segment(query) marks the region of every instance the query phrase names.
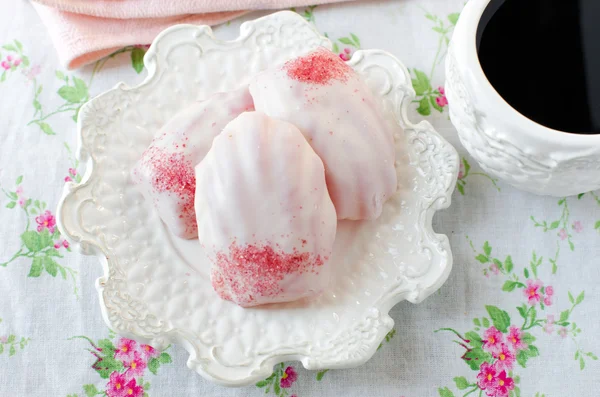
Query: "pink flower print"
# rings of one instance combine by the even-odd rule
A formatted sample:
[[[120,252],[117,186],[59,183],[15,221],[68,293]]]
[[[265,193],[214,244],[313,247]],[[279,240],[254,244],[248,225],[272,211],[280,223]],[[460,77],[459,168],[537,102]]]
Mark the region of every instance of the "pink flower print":
[[[561,327],[558,332],[558,333],[562,338],[566,338],[568,333],[568,332],[567,328],[563,327]]]
[[[37,229],[38,232],[42,232],[44,229],[48,229],[49,233],[54,233],[56,222],[55,218],[49,210],[47,210],[42,214],[41,214],[35,218],[36,223],[38,224]]]
[[[482,390],[491,389],[493,390],[496,382],[496,375],[497,371],[493,366],[486,362],[483,362],[481,365],[479,374],[477,376],[477,384]],[[488,393],[488,397],[489,396],[493,395]]]
[[[138,386],[135,378],[131,378],[127,383],[124,388],[124,392],[123,396],[126,397],[142,397],[144,392],[143,387],[139,385]]]
[[[59,242],[55,242],[54,244],[54,248],[57,249],[59,249],[61,247],[61,243]]]
[[[9,338],[5,335],[1,335],[3,336],[0,336],[0,343],[4,343],[3,344],[7,343],[8,339]]]
[[[446,97],[444,96],[438,96],[440,97],[436,97],[436,102],[438,105],[439,106],[443,108],[444,107],[448,105],[448,101]]]
[[[160,352],[151,346],[149,345],[142,344],[140,346],[142,354],[146,359],[156,357],[160,356]]]
[[[463,179],[465,174],[464,164],[461,161],[459,168],[458,180],[459,179]]]
[[[493,326],[484,332],[483,337],[483,349],[488,351],[492,353],[500,353],[503,343],[503,334],[499,331]]]
[[[583,230],[583,226],[581,222],[582,221],[575,221],[572,226],[573,230],[578,233],[579,233]]]
[[[524,293],[528,300],[528,303],[533,306],[541,301],[542,295],[540,290],[543,285],[541,281],[537,280],[534,281],[529,279],[526,281],[527,285],[524,291]]]
[[[18,199],[18,203],[20,207],[25,207],[27,199],[23,197],[21,197]]]
[[[507,375],[506,371],[502,371],[497,376],[494,389],[496,390],[494,394],[488,394],[488,396],[501,397],[508,397],[510,392],[510,391],[514,389],[514,380]]]
[[[552,296],[554,295],[554,291],[552,286],[547,286],[545,289],[545,294],[548,296]]]
[[[502,344],[500,351],[496,354],[492,355],[497,359],[495,365],[498,370],[502,370],[501,369],[510,371],[513,367],[516,358],[514,352],[510,349],[508,345]]]
[[[13,64],[15,66],[19,66],[21,64],[22,60],[20,59],[16,59]]]
[[[116,371],[111,373],[107,386],[106,393],[108,397],[126,397],[126,386],[127,380],[125,374],[121,374]]]
[[[26,77],[30,80],[33,80],[41,71],[41,66],[39,65],[35,65],[26,73]]]
[[[114,357],[123,361],[129,361],[133,359],[136,347],[136,342],[133,340],[125,338],[121,338],[118,343],[116,347],[115,355]]]
[[[568,237],[568,235],[567,231],[563,228],[561,228],[558,234],[559,238],[563,241]]]
[[[123,365],[128,368],[126,372],[129,377],[142,376],[144,372],[147,367],[146,363],[138,352],[134,351],[133,357],[129,357],[123,360]]]
[[[493,263],[489,268],[491,272],[495,275],[498,275],[499,273],[499,266],[498,268],[497,264]]]
[[[69,174],[73,175],[71,176],[76,176],[77,174],[77,170],[73,168],[69,168]]]
[[[444,87],[441,86],[437,88],[440,95],[436,98],[436,102],[440,107],[444,107],[448,105],[448,101],[445,95],[445,91]]]
[[[68,241],[67,240],[63,240],[62,242],[62,246],[66,249],[68,249],[70,245]]]
[[[284,373],[281,378],[280,383],[281,388],[290,388],[297,379],[297,374],[293,367],[289,366],[285,369]]]
[[[6,58],[6,60],[2,61],[0,64],[5,70],[10,70],[13,65],[13,57],[10,55],[9,54]],[[20,58],[18,61],[19,61],[20,64]],[[19,64],[17,62],[17,64],[15,66]]]
[[[72,182],[72,178],[70,176],[66,176],[64,179],[65,182]]]
[[[543,301],[543,303],[547,306],[551,306],[553,302],[552,303],[552,298],[550,296],[546,296]]]
[[[546,323],[544,326],[544,332],[550,334],[553,332],[554,328],[555,319],[554,315],[547,315]]]
[[[16,196],[21,196],[23,193],[23,189],[22,185],[18,185],[15,191],[15,193],[18,195]]]
[[[512,326],[511,326],[509,330],[509,334],[507,338],[508,341],[512,346],[515,351],[522,350],[526,348],[527,348],[527,344],[523,342],[522,337],[523,337],[523,333],[518,327]]]
[[[340,53],[339,56],[343,61],[349,61],[350,57],[346,54],[344,53]]]

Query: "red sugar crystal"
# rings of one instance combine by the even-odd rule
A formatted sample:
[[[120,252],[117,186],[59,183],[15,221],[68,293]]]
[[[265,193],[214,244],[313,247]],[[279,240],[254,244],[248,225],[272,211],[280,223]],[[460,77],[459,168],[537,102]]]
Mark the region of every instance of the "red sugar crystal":
[[[332,80],[346,82],[353,71],[350,67],[337,56],[326,49],[319,49],[307,55],[284,63],[283,68],[287,73],[290,78],[301,82],[320,85],[325,85],[330,84]]]
[[[152,170],[152,186],[157,193],[166,193],[177,196],[180,216],[185,222],[187,232],[193,232],[197,228],[194,203],[196,184],[194,167],[191,161],[185,157],[183,153],[172,153],[155,146],[151,146],[142,156],[142,161],[150,166]]]
[[[270,244],[261,245],[257,244],[249,244],[241,247],[234,241],[229,248],[229,252],[223,252],[217,253],[212,275],[212,284],[214,289],[223,299],[235,301],[243,306],[250,306],[257,297],[274,296],[283,292],[280,283],[286,275],[297,274],[308,272],[316,272],[318,267],[322,266],[324,262],[321,256],[306,252],[300,252],[295,249],[291,252],[286,252]],[[302,240],[303,246],[306,240]]]

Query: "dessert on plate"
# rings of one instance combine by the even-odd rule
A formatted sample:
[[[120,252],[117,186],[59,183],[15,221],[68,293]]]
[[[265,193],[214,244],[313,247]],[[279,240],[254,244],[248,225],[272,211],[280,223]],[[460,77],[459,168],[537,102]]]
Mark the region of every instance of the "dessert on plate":
[[[327,190],[323,163],[297,128],[289,123],[271,118],[260,112],[246,112],[232,121],[214,141],[212,147],[204,159],[196,168],[196,207],[199,240],[213,264],[211,275],[213,288],[223,298],[244,307],[270,303],[290,301],[320,293],[328,286],[330,273],[329,260],[334,242],[337,224],[336,212]]]
[[[159,131],[132,171],[133,179],[147,199],[152,201],[163,221],[176,236],[188,239],[198,239],[211,264],[211,284],[220,297],[244,307],[295,300],[316,295],[326,289],[330,280],[330,259],[336,234],[338,220],[372,220],[381,216],[383,204],[396,193],[397,185],[395,163],[394,128],[384,117],[378,103],[366,84],[354,70],[329,50],[322,48],[260,73],[252,78],[249,86],[227,93],[219,93],[180,112]]]
[[[253,110],[253,103],[247,87],[235,91],[216,94],[203,101],[197,102],[179,112],[158,131],[151,143],[132,170],[132,178],[146,199],[152,202],[163,221],[175,236],[187,239],[197,238],[197,225],[194,207],[195,183],[194,167],[202,160],[210,148],[214,137],[220,133],[227,123],[244,111]]]
[[[365,83],[355,71],[332,52],[322,47],[306,55],[289,61],[284,64],[260,73],[251,80],[250,89],[256,109],[272,117],[287,121],[298,127],[325,165],[327,185],[339,219],[376,219],[381,214],[383,204],[396,192],[397,184],[393,130],[384,118],[379,104]]]

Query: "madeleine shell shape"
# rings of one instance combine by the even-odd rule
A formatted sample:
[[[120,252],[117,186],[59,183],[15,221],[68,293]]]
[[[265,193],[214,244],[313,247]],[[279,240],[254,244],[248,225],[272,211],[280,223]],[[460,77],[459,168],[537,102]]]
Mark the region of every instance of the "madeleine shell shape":
[[[212,263],[211,278],[213,288],[222,298],[246,307],[269,303],[292,301],[320,293],[328,286],[330,278],[329,262],[336,233],[337,217],[326,186],[323,163],[296,127],[289,123],[271,118],[260,112],[247,112],[232,121],[214,141],[213,146],[204,159],[196,168],[196,208],[199,240]]]
[[[251,80],[250,89],[256,109],[272,117],[287,121],[298,127],[325,165],[327,185],[339,219],[376,219],[381,215],[383,203],[396,193],[397,177],[395,167],[394,128],[401,128],[383,117],[381,106],[359,75],[336,55],[322,47],[313,52],[261,73]]]
[[[253,110],[253,103],[247,87],[235,91],[214,94],[207,99],[193,104],[179,112],[161,128],[132,170],[132,179],[147,200],[152,202],[162,220],[174,235],[187,239],[197,238],[197,227],[194,206],[195,184],[194,168],[204,157],[210,148],[213,140],[228,123],[244,111]]]

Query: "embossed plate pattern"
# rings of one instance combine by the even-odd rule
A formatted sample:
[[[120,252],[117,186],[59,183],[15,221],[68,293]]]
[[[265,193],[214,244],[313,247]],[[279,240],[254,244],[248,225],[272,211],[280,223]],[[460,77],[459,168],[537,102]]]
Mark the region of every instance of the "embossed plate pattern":
[[[333,255],[336,276],[329,290],[317,299],[245,309],[219,299],[210,286],[209,266],[196,241],[182,241],[170,235],[151,206],[131,184],[129,170],[149,143],[155,131],[183,106],[215,92],[233,89],[248,81],[253,74],[319,46],[331,47],[331,43],[296,13],[280,12],[242,25],[240,38],[229,42],[218,41],[207,26],[178,25],[165,31],[154,42],[144,58],[149,75],[141,85],[131,88],[123,84],[91,100],[81,110],[79,120],[79,159],[86,162],[87,171],[81,184],[67,183],[58,211],[59,229],[84,253],[100,256],[105,272],[96,284],[105,321],[118,333],[162,348],[171,343],[180,343],[190,352],[188,366],[207,378],[224,385],[247,385],[269,376],[274,365],[285,360],[300,360],[307,369],[340,368],[360,365],[369,359],[394,323],[387,313],[398,301],[420,302],[442,285],[451,270],[452,258],[447,237],[433,233],[431,222],[434,211],[448,207],[458,172],[458,154],[426,121],[413,126],[406,118],[407,105],[415,97],[408,71],[396,58],[382,51],[357,51],[349,64],[363,76],[380,100],[390,121],[397,122],[405,129],[396,134],[400,190],[385,206],[383,215],[375,222],[340,222]]]

